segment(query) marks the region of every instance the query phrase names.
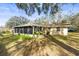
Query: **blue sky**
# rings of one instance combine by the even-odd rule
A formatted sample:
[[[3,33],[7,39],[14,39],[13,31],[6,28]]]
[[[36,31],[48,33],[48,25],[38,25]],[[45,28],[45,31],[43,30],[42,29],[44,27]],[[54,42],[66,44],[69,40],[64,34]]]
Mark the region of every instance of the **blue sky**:
[[[13,16],[22,16],[28,18],[32,20],[39,17],[43,16],[45,15],[43,14],[42,14],[39,16],[38,16],[36,12],[33,16],[29,17],[27,16],[23,10],[18,9],[14,3],[0,3],[0,26],[6,25],[4,24]],[[72,9],[74,10],[71,12],[75,13],[78,13],[79,11],[79,4],[76,4],[73,9],[73,6],[69,4],[64,4],[66,5],[62,6],[62,11],[63,9],[62,14],[66,14],[67,15],[71,14],[70,11]]]

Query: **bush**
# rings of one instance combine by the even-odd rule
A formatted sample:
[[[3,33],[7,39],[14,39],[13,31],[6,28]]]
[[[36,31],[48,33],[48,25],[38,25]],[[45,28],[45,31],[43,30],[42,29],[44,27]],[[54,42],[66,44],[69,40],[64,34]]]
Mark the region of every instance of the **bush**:
[[[9,34],[11,32],[9,31],[2,31],[3,34]]]
[[[0,32],[4,34],[6,32],[4,31]]]
[[[41,33],[37,32],[34,32],[34,34],[39,35]]]
[[[0,36],[3,36],[1,32],[0,31]]]
[[[42,35],[44,33],[42,32],[38,32]]]
[[[43,34],[43,32],[39,31],[38,32],[34,32],[34,34],[39,35]]]

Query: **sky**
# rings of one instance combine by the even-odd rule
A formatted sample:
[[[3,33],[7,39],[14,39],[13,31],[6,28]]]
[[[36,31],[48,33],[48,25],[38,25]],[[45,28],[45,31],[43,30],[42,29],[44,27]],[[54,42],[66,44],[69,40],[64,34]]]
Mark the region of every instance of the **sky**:
[[[4,26],[5,24],[11,17],[16,16],[22,16],[29,19],[33,20],[37,18],[39,18],[43,16],[44,16],[46,15],[42,14],[40,16],[36,13],[29,17],[24,13],[26,12],[22,10],[17,8],[18,7],[14,4],[16,3],[0,3],[0,26]],[[63,9],[62,14],[65,15],[70,15],[71,13],[71,12],[75,13],[75,14],[79,12],[79,4],[75,4],[73,8],[73,6],[69,4],[66,4],[62,6],[62,11]],[[73,11],[71,11],[72,9]]]

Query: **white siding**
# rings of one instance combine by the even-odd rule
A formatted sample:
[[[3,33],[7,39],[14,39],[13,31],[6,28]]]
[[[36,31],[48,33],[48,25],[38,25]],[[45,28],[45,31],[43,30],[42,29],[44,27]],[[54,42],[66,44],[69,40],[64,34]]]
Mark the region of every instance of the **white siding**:
[[[61,35],[63,35],[62,32],[63,31],[61,27],[59,33]]]
[[[51,28],[50,31],[50,35],[54,34],[53,33],[53,28]]]
[[[68,35],[68,28],[63,28],[63,35]]]

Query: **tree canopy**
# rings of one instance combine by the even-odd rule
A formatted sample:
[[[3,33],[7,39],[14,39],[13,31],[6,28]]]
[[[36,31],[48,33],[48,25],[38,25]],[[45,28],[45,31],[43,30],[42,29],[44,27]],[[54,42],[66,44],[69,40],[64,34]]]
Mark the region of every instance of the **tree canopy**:
[[[70,20],[72,25],[76,28],[79,29],[79,13],[77,14],[73,16],[72,16]]]
[[[41,24],[42,25],[48,25],[49,23],[50,22],[46,19],[44,18],[41,18],[34,20],[34,24],[35,23],[39,25]]]
[[[53,15],[57,13],[60,9],[59,5],[60,7],[60,4],[54,3],[16,3],[16,6],[20,9],[24,10],[28,16],[30,16],[36,12],[37,12],[39,16],[40,15],[42,11],[44,14],[48,14],[48,12]]]
[[[21,16],[20,17],[14,16],[10,18],[6,23],[6,27],[11,28],[15,26],[16,26],[28,23],[29,21],[29,20]]]

